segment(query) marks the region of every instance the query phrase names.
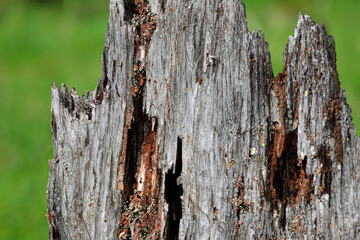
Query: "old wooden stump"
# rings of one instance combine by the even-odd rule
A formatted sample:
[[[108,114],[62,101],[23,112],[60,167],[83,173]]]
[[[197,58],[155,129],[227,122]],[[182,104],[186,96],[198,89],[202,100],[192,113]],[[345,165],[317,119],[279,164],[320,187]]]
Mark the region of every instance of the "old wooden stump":
[[[244,5],[238,0],[177,1],[173,0],[110,0],[110,16],[102,62],[103,75],[94,92],[79,97],[74,89],[52,87],[52,139],[54,147],[54,159],[49,162],[48,203],[49,239],[355,239],[360,232],[359,200],[360,186],[359,140],[356,136],[345,94],[338,79],[334,39],[326,33],[324,26],[319,26],[307,16],[300,14],[294,35],[289,39],[284,52],[284,67],[282,73],[274,77],[267,43],[262,32],[248,32]]]

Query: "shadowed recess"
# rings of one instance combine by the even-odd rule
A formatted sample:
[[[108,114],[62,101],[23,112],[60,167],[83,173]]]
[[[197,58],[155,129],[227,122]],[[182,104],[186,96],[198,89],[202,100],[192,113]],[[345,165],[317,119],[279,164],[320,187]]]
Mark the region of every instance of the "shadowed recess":
[[[279,155],[272,155],[269,161],[269,177],[270,187],[268,195],[269,200],[272,202],[272,206],[274,210],[278,208],[278,203],[281,203],[280,215],[278,224],[284,228],[286,224],[286,207],[289,205],[293,205],[299,203],[303,197],[305,201],[309,202],[310,195],[313,191],[312,180],[312,176],[306,173],[307,157],[305,155],[303,159],[298,158],[297,152],[298,138],[298,130],[296,129],[285,135],[285,140],[281,143],[284,145]]]
[[[182,141],[178,136],[177,145],[177,151],[175,168],[175,173],[173,167],[166,173],[165,182],[165,199],[169,206],[167,220],[166,239],[171,240],[178,239],[180,219],[182,218],[182,212],[181,197],[183,193],[183,189],[181,184],[177,185],[177,179],[180,177],[182,169]]]

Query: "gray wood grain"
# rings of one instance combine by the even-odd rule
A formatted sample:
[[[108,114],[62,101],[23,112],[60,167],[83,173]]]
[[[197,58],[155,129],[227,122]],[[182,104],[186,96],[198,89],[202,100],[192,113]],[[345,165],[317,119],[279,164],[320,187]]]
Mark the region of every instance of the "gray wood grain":
[[[275,78],[273,74],[268,44],[260,31],[248,32],[244,5],[238,0],[177,1],[173,0],[111,0],[109,24],[102,61],[103,75],[96,89],[85,96],[79,96],[74,89],[52,87],[52,139],[54,147],[54,159],[49,162],[48,201],[49,239],[269,239],[355,239],[360,232],[359,205],[359,143],[351,118],[351,110],[346,101],[345,91],[341,89],[336,68],[335,39],[327,34],[324,26],[319,26],[307,16],[300,14],[294,36],[290,36],[284,52],[284,70]]]

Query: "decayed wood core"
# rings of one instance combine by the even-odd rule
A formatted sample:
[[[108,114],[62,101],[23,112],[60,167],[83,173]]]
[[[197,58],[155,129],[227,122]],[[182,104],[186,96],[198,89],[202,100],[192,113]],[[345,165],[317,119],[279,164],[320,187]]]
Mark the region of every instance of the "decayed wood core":
[[[126,11],[133,12],[131,20],[133,28],[134,46],[134,59],[132,83],[133,109],[128,119],[131,119],[131,124],[126,125],[124,134],[122,151],[119,168],[118,189],[123,191],[123,200],[118,235],[120,239],[131,239],[131,236],[137,239],[144,239],[149,236],[157,238],[161,235],[163,209],[159,202],[162,181],[161,178],[162,174],[158,166],[158,124],[156,118],[149,118],[143,111],[143,90],[148,79],[146,75],[146,59],[148,54],[148,50],[152,35],[156,28],[156,15],[152,13],[147,0],[136,0],[128,5],[133,8]]]

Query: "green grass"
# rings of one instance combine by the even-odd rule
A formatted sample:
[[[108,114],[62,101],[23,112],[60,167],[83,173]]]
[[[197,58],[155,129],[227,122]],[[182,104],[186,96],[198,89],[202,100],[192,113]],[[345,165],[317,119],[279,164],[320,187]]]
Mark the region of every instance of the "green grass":
[[[52,158],[52,150],[50,127],[50,117],[51,83],[55,82],[59,86],[63,82],[70,87],[75,86],[80,94],[85,90],[93,90],[101,74],[101,55],[103,48],[108,15],[108,1],[83,0],[79,1],[66,0],[64,5],[40,5],[4,0],[0,5],[0,239],[48,239],[48,231],[46,215],[46,188],[48,173],[48,159]],[[339,1],[294,1],[275,0],[271,1],[260,0],[256,1],[244,0],[247,10],[249,30],[262,29],[270,46],[275,74],[282,71],[282,54],[289,35],[293,35],[299,11],[311,15],[313,19],[319,23],[325,22],[329,33],[335,35],[338,60],[338,67],[342,87],[346,89],[350,105],[353,109],[354,122],[359,128],[360,118],[360,81],[356,81],[360,75],[360,69],[357,65],[360,60],[360,32],[358,28],[360,16],[357,12],[360,6],[360,2],[347,0]]]
[[[0,126],[0,239],[48,239],[48,231],[46,215],[46,188],[48,173],[48,166],[47,161],[52,158],[52,151],[50,125],[51,82],[55,82],[58,86],[63,82],[70,86],[76,86],[80,89],[94,90],[97,81],[101,76],[101,56],[107,24],[108,4],[103,2],[103,8],[93,15],[84,14],[79,11],[64,11],[57,6],[36,6],[28,4],[7,6],[0,18]]]

